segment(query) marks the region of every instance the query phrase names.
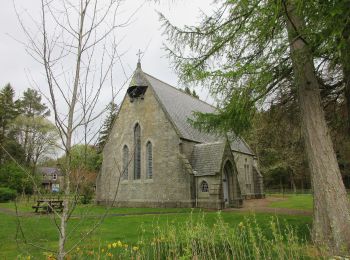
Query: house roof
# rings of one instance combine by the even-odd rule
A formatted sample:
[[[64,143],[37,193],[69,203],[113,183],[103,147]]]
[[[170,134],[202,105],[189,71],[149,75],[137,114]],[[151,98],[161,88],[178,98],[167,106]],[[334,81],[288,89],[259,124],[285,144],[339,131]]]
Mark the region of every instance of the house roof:
[[[39,167],[38,170],[39,173],[47,175],[51,175],[55,174],[59,175],[63,175],[60,169],[55,167]]]
[[[205,143],[216,142],[223,139],[223,137],[218,135],[201,131],[195,128],[189,123],[188,119],[193,119],[193,112],[214,113],[216,108],[201,100],[183,92],[176,88],[148,74],[142,72],[154,91],[160,102],[179,134],[181,138],[194,141],[200,143]],[[254,154],[246,143],[241,138],[237,137],[231,143],[231,150],[253,155]],[[141,77],[139,75],[141,68],[137,68],[137,78]]]
[[[221,170],[221,164],[225,148],[225,142],[216,142],[214,143],[207,143],[194,145],[194,149],[191,158],[191,164],[194,171],[194,176],[214,175]]]

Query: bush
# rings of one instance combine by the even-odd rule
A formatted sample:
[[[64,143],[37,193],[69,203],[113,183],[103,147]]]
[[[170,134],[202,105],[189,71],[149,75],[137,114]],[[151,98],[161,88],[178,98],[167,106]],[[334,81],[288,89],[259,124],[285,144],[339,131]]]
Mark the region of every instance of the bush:
[[[82,204],[89,204],[92,200],[94,192],[92,188],[88,186],[84,186],[82,190],[81,199],[80,199]]]
[[[33,192],[33,184],[27,173],[25,171],[29,171],[28,169],[24,170],[15,163],[11,162],[8,162],[0,167],[0,185],[4,187],[7,187],[13,190],[15,190],[19,193],[25,192],[27,194],[32,194]]]
[[[17,194],[16,190],[11,189],[6,187],[0,187],[0,202],[6,202],[12,200],[14,200],[16,198]]]

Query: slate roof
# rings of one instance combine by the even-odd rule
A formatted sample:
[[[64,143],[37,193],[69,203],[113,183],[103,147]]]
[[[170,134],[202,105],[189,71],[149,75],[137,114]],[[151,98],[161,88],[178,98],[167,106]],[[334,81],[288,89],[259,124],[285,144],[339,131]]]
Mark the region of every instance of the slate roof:
[[[191,159],[191,164],[194,171],[194,175],[197,176],[210,175],[214,175],[221,170],[221,164],[225,148],[225,142],[217,142],[213,143],[196,144],[194,148]]]
[[[58,175],[56,177],[60,176],[64,176],[63,175],[62,171],[58,168],[54,167],[39,167],[37,172],[38,174],[42,174],[42,178],[41,182],[44,184],[45,183],[57,183],[59,182],[58,178],[54,179],[54,174]]]
[[[207,103],[187,94],[172,86],[148,74],[144,73],[146,79],[150,84],[164,109],[176,128],[180,136],[185,139],[201,143],[207,143],[216,142],[223,139],[224,137],[213,134],[202,132],[195,128],[188,122],[188,118],[193,118],[193,112],[214,113],[216,109]],[[246,143],[241,139],[237,137],[231,143],[231,150],[237,151],[248,154],[254,155],[254,154]]]
[[[59,176],[63,175],[60,169],[55,167],[39,167],[38,170],[38,172],[42,174],[49,175],[57,174]]]

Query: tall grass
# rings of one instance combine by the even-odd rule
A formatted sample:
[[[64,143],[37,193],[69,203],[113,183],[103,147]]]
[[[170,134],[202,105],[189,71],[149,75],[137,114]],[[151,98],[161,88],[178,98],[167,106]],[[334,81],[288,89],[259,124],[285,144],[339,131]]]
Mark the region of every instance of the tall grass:
[[[192,215],[185,225],[180,226],[170,223],[166,229],[157,229],[153,239],[149,246],[141,247],[140,255],[142,259],[246,259],[312,259],[313,257],[308,254],[307,241],[303,238],[297,237],[296,232],[290,227],[286,225],[280,225],[277,218],[273,217],[268,225],[261,227],[257,222],[255,217],[248,217],[236,226],[230,226],[224,222],[219,212],[213,226],[208,226],[205,222],[203,214],[199,219],[194,220]]]
[[[189,218],[184,224],[180,226],[175,222],[170,222],[164,229],[155,223],[153,237],[144,239],[142,232],[138,243],[134,245],[127,245],[121,241],[117,241],[95,247],[89,246],[78,248],[73,252],[71,252],[67,259],[177,259],[181,260],[190,259],[203,260],[210,259],[256,259],[260,260],[269,259],[323,259],[319,251],[309,246],[308,241],[304,238],[298,237],[296,230],[284,223],[280,223],[277,217],[271,217],[270,222],[259,225],[254,216],[247,217],[237,225],[231,226],[224,222],[220,213],[217,214],[216,220],[213,225],[208,225],[205,220],[205,213],[201,214],[191,214]],[[47,259],[54,259],[53,255],[48,255]]]

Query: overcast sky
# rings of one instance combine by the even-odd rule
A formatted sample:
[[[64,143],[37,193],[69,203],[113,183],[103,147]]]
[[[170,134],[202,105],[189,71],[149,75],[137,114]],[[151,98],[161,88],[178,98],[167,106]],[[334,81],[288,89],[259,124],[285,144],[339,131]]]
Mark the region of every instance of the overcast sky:
[[[132,73],[136,65],[137,59],[136,52],[140,49],[145,52],[142,61],[142,67],[144,71],[166,82],[176,86],[177,84],[177,76],[172,69],[163,49],[163,44],[165,37],[162,33],[161,25],[159,21],[157,11],[161,12],[174,23],[178,25],[191,24],[195,24],[199,19],[199,10],[210,12],[211,8],[210,4],[212,0],[195,0],[187,1],[183,0],[175,1],[170,0],[152,1],[126,0],[122,6],[121,10],[123,14],[133,12],[138,6],[142,5],[142,7],[133,18],[133,22],[127,27],[119,31],[119,35],[125,38],[119,49],[119,53],[126,52],[123,57],[123,62],[126,68],[127,73]],[[42,78],[43,70],[42,66],[35,61],[25,52],[24,47],[15,40],[26,41],[24,34],[19,25],[15,12],[13,4],[13,0],[2,0],[0,11],[0,88],[9,82],[14,87],[18,96],[28,87],[33,85],[28,81],[28,77],[32,77],[45,92],[45,83]],[[17,9],[22,13],[26,12],[33,16],[34,20],[40,18],[38,6],[39,0],[16,0]],[[204,93],[199,93],[202,99],[206,99],[207,95]],[[123,79],[116,77],[117,85]]]
[[[133,17],[131,24],[123,29],[118,29],[117,36],[123,40],[118,49],[118,53],[125,53],[122,57],[122,62],[125,68],[126,74],[131,75],[136,67],[137,59],[137,53],[140,48],[144,53],[142,60],[142,69],[146,72],[174,86],[179,87],[178,82],[178,77],[172,69],[164,51],[163,46],[165,39],[157,11],[161,12],[173,23],[177,25],[195,25],[200,19],[200,11],[207,13],[212,12],[211,0],[193,0],[189,1],[181,0],[176,1],[170,0],[153,1],[131,0],[126,0],[119,10],[120,17],[127,17],[136,10],[138,9],[137,13]],[[23,45],[19,42],[28,42],[19,24],[14,7],[13,0],[2,0],[0,11],[0,88],[9,82],[15,88],[17,98],[29,87],[38,88],[45,94],[49,93],[46,81],[44,75],[44,68],[30,56],[26,52]],[[40,20],[40,0],[15,0],[16,5],[16,9],[27,26],[31,26],[31,20]],[[111,93],[108,88],[103,90],[98,105],[101,108],[106,106],[110,100]],[[125,80],[122,70],[117,68],[114,76],[114,85],[118,88]],[[197,87],[196,90],[202,100],[212,103],[210,98],[207,91]],[[125,93],[127,86],[125,86],[117,97],[115,102],[120,103]],[[80,137],[75,137],[74,143],[81,143]],[[101,125],[103,117],[94,125]],[[107,0],[100,0],[101,3],[107,2]],[[73,3],[78,0],[72,0]]]

